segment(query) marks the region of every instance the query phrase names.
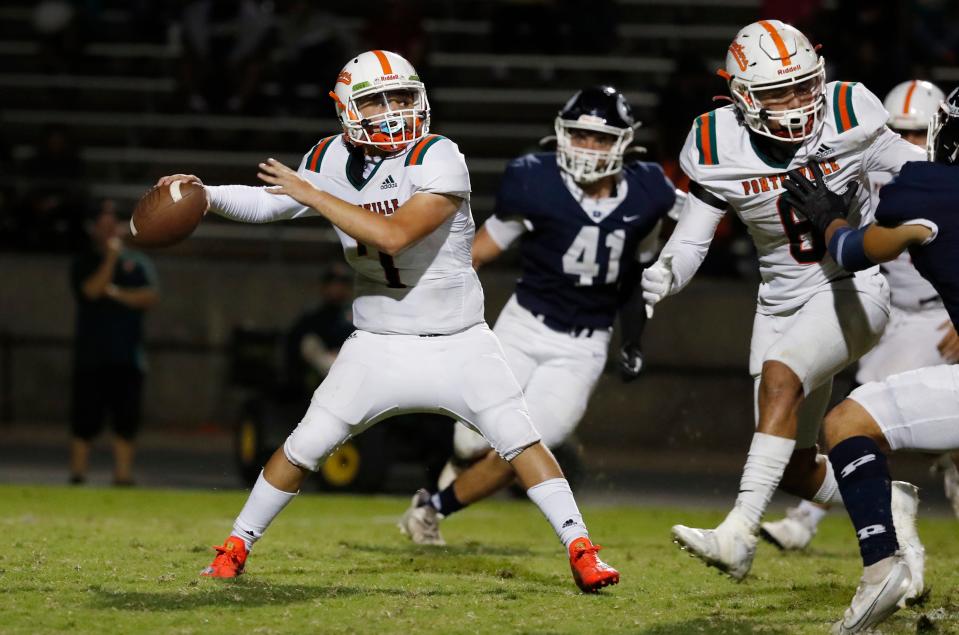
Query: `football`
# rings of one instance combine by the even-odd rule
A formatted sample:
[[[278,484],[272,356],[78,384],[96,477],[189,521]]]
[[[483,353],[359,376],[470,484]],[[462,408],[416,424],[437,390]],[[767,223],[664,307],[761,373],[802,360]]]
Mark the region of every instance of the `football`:
[[[185,181],[176,181],[168,186],[156,186],[144,195],[137,204],[130,221],[131,243],[141,247],[167,247],[182,241],[194,231],[209,207],[209,201],[206,191],[202,185]]]

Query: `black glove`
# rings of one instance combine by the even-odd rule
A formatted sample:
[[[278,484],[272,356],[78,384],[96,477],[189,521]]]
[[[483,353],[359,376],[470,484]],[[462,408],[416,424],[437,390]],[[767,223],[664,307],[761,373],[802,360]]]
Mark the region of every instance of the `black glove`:
[[[621,348],[619,365],[621,378],[624,382],[628,382],[637,378],[644,367],[644,357],[638,345],[628,344]]]
[[[813,161],[809,165],[815,177],[815,185],[803,176],[798,168],[787,172],[789,178],[783,181],[783,186],[789,191],[783,197],[783,201],[807,219],[824,235],[829,225],[836,220],[844,220],[857,190],[859,186],[858,182],[852,182],[843,194],[837,194],[828,189],[823,180],[823,174],[817,163]]]

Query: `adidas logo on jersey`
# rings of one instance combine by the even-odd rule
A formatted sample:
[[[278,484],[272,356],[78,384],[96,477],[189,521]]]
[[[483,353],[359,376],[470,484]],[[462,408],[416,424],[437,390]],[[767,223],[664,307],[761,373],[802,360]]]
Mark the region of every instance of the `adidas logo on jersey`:
[[[398,185],[394,179],[392,175],[388,175],[380,187],[381,190],[398,187]]]
[[[815,158],[819,159],[823,159],[835,153],[837,151],[833,148],[831,148],[824,144],[818,148],[814,154]]]

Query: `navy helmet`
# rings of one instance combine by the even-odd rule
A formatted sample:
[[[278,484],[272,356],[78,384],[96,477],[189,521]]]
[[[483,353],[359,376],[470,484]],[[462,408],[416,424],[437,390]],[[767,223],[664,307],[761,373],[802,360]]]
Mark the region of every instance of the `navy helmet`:
[[[583,89],[574,94],[559,112],[555,120],[555,127],[557,142],[557,161],[560,168],[574,178],[578,183],[587,184],[621,171],[625,152],[633,139],[634,131],[640,124],[634,117],[631,106],[623,94],[612,86],[602,85]],[[581,147],[572,143],[572,133],[575,129],[610,135],[611,146],[601,149]]]
[[[959,165],[959,86],[948,95],[930,121],[927,136],[927,151],[930,160],[950,165]]]

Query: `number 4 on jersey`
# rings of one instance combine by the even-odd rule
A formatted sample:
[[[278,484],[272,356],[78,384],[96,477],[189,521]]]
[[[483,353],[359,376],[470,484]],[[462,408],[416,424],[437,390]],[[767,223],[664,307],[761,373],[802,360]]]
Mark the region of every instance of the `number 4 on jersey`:
[[[564,255],[562,261],[564,273],[578,277],[577,286],[589,286],[595,284],[595,278],[599,275],[601,266],[597,259],[601,232],[599,226],[585,226],[580,231]],[[624,248],[625,238],[625,230],[617,229],[606,236],[605,245],[608,249],[607,273],[605,277],[605,284],[611,284],[616,282],[619,271],[620,259]]]

